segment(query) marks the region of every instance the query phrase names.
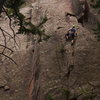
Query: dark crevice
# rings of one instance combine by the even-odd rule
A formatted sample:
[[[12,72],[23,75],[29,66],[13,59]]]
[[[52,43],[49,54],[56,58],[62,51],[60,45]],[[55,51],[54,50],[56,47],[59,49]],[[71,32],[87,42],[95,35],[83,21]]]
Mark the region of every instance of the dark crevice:
[[[80,17],[79,18],[77,17],[78,22],[82,24],[83,26],[84,22],[88,22],[90,10],[89,12],[89,6],[86,0],[83,5],[84,7]]]
[[[76,15],[71,13],[66,13],[65,16],[68,17],[66,16],[71,16],[76,17]]]
[[[65,76],[69,78],[72,71],[73,71],[74,65],[69,65],[68,70],[68,71]]]
[[[68,66],[67,73],[65,74],[65,77],[70,78],[71,72],[72,72],[75,66],[74,59],[75,60],[75,51],[74,50],[75,43],[73,44],[73,46],[71,46],[71,50],[70,50],[71,51],[70,57],[68,59],[70,59],[72,62],[69,62]],[[71,58],[71,59],[70,58]]]

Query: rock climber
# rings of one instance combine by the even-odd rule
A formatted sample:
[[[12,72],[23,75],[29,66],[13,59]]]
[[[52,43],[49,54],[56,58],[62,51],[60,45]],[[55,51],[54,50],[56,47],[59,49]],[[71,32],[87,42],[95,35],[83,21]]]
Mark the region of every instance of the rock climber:
[[[68,40],[71,41],[71,45],[73,45],[75,41],[75,37],[77,36],[76,30],[77,30],[75,26],[74,24],[70,30],[67,30],[69,31],[65,34],[65,38],[67,42]]]

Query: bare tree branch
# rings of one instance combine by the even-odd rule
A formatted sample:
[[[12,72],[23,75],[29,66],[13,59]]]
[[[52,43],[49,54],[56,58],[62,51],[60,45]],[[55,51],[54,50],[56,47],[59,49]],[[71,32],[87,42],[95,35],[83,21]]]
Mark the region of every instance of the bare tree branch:
[[[7,41],[6,34],[9,34],[0,27],[0,29],[4,39],[4,45],[0,44],[1,47],[5,47],[4,48],[0,53],[0,55],[2,55],[7,58],[9,59],[17,65],[17,63],[9,56],[5,54],[5,50],[7,49],[8,50],[12,53],[14,51],[8,47],[7,46]]]
[[[6,31],[0,27],[0,30],[4,32],[5,34],[6,32],[5,36],[6,34],[12,38],[13,38],[12,35],[11,35]]]
[[[3,50],[2,52],[3,54],[5,50],[7,45],[6,38],[5,34],[1,28],[0,29],[2,34],[4,38],[4,45],[5,45]]]
[[[0,55],[2,55],[9,59],[17,65],[17,63],[10,57],[3,53],[0,53]]]
[[[16,36],[16,34],[13,28],[12,27],[12,20],[4,7],[3,6],[3,10],[7,16],[9,20],[9,26],[13,33],[14,45],[15,47],[15,44],[19,47],[17,42],[15,38]]]
[[[1,44],[0,45],[0,46],[5,48],[12,52],[14,51],[8,47]]]

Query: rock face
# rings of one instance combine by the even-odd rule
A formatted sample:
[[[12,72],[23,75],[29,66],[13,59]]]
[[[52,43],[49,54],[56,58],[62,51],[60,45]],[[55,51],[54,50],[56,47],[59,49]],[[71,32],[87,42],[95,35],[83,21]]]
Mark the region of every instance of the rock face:
[[[15,36],[18,45],[15,44],[15,46],[14,46],[14,42],[12,38],[11,38],[7,35],[6,34],[7,46],[10,48],[15,52],[11,53],[10,54],[9,50],[5,50],[5,54],[11,57],[15,62],[16,60],[17,65],[15,65],[12,61],[8,59],[3,56],[0,55],[0,100],[28,100],[28,90],[29,82],[31,75],[31,69],[32,71],[31,64],[31,60],[33,52],[32,51],[33,46],[32,41],[28,40],[29,36],[20,34],[21,35],[16,35],[16,38]],[[12,30],[9,27],[9,19],[1,18],[0,16],[0,27],[1,27],[7,32],[13,36],[12,34]],[[31,8],[29,7],[27,7],[21,10],[21,11],[26,17],[27,18],[31,17],[30,14]],[[3,38],[2,34],[0,30],[0,44],[4,44],[4,36]],[[18,28],[19,27],[12,25],[12,26],[16,33]],[[3,49],[0,45],[0,53],[2,49]]]
[[[39,43],[37,41],[39,40],[33,41],[33,36],[19,35],[18,36],[17,40],[20,47],[19,49],[15,50],[15,53],[11,55],[17,62],[19,66],[17,66],[11,62],[7,60],[6,61],[6,62],[0,65],[1,68],[0,73],[0,82],[3,87],[5,86],[9,86],[10,90],[5,93],[1,87],[0,90],[0,100],[92,100],[100,100],[100,85],[99,87],[100,81],[100,71],[99,73],[100,67],[99,68],[100,62],[99,63],[100,56],[100,43],[96,42],[93,35],[89,30],[78,23],[77,16],[81,15],[81,11],[82,7],[79,0],[31,0],[33,1],[32,6],[21,9],[21,12],[24,13],[31,22],[36,25],[40,23],[41,19],[45,16],[47,16],[48,20],[43,26],[45,30],[45,34],[50,35],[50,37],[47,41],[43,41]],[[77,28],[78,28],[77,33],[78,35],[75,43],[72,47],[70,41],[65,42],[65,35],[67,31],[71,28],[74,23]],[[7,25],[5,24],[9,21],[2,21],[0,24],[4,28],[8,31],[11,32]],[[9,42],[10,46],[12,46],[13,42]],[[68,13],[71,15],[66,16],[66,13]],[[16,27],[15,30],[17,29]]]
[[[96,53],[100,54],[99,53],[100,48],[96,49],[95,48],[95,44],[96,42],[91,33],[85,28],[78,24],[77,18],[74,16],[67,16],[66,18],[65,13],[67,12],[72,14],[76,14],[76,15],[81,13],[79,4],[81,3],[79,1],[75,2],[77,0],[61,0],[63,1],[57,0],[41,0],[39,1],[34,1],[33,6],[33,15],[32,21],[34,24],[38,24],[40,22],[40,18],[45,15],[50,19],[44,24],[45,32],[45,33],[51,35],[51,37],[48,41],[44,41],[40,43],[40,44],[36,46],[36,52],[38,46],[39,50],[37,53],[34,53],[33,58],[34,60],[34,54],[37,60],[32,64],[33,68],[33,74],[30,86],[30,96],[32,100],[75,100],[87,100],[91,98],[93,98],[93,100],[95,100],[95,97],[99,94],[99,90],[95,88],[92,87],[92,82],[96,81],[98,83],[100,82],[99,78],[100,76],[99,71],[100,67],[96,67],[100,64],[98,58],[100,58],[99,54],[97,57]],[[71,28],[74,23],[79,29],[77,30],[78,36],[75,45],[73,46],[70,45],[70,42],[66,42],[64,38],[66,31]],[[99,43],[96,46],[98,47]],[[85,91],[87,91],[86,93],[85,95]],[[36,56],[38,53],[37,58]],[[90,91],[94,90],[93,91],[93,92]],[[94,92],[97,91],[98,91],[98,92]]]

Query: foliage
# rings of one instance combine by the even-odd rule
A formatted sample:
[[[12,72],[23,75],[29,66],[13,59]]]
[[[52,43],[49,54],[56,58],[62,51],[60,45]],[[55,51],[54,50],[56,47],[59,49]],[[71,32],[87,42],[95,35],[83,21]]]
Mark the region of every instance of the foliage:
[[[5,4],[5,7],[7,7],[7,11],[10,17],[14,17],[12,18],[16,19],[15,22],[18,26],[19,24],[19,29],[17,33],[18,34],[27,34],[32,33],[33,35],[37,35],[37,34],[41,37],[43,34],[46,38],[44,40],[49,38],[49,36],[44,34],[45,30],[43,28],[43,24],[45,24],[48,20],[47,16],[45,14],[44,18],[42,18],[40,23],[38,23],[40,24],[36,26],[31,23],[32,22],[28,22],[25,20],[25,16],[21,13],[20,12],[20,8],[25,2],[22,0],[7,0]]]
[[[62,91],[65,96],[66,96],[67,100],[69,100],[70,96],[70,90],[65,88],[63,88]]]
[[[52,96],[49,94],[47,95],[45,100],[53,100]]]
[[[25,1],[21,0],[6,0],[5,5],[7,8],[18,9],[22,6],[23,3],[24,5]]]
[[[98,23],[97,27],[98,25],[97,29],[94,29],[94,34],[95,34],[98,41],[100,41],[100,23]]]
[[[94,34],[96,34],[96,37],[99,42],[100,40],[100,21],[97,25],[97,29],[94,29]],[[99,9],[100,9],[100,0],[97,0],[96,3],[97,4],[92,4],[91,6],[96,9]],[[91,2],[94,2],[94,0],[91,0]],[[100,11],[100,10],[99,10],[99,11]]]
[[[96,4],[92,4],[91,6],[96,9],[99,8],[100,8],[100,0],[97,0]],[[91,1],[94,2],[93,0]]]
[[[43,40],[42,39],[47,41],[50,37],[50,36],[45,34],[45,30],[43,28],[43,24],[45,24],[48,20],[47,16],[45,14],[44,18],[42,18],[40,22],[37,26],[31,23],[31,21],[26,21],[26,19],[24,15],[20,12],[20,7],[21,9],[24,4],[25,4],[25,0],[4,0],[4,1],[2,0],[2,5],[0,2],[0,14],[3,11],[6,15],[9,20],[9,26],[13,34],[12,35],[4,29],[1,27],[0,26],[0,30],[3,36],[4,40],[3,43],[4,41],[4,45],[0,44],[0,47],[4,48],[2,49],[4,50],[0,51],[0,55],[4,56],[12,61],[17,65],[15,61],[8,55],[6,55],[5,50],[10,50],[8,51],[12,53],[12,49],[8,47],[10,46],[7,45],[7,36],[8,36],[12,39],[14,40],[14,47],[18,46],[17,42],[16,41],[16,34],[28,34],[30,33],[34,35],[38,35],[39,37],[39,42]],[[18,32],[16,33],[13,28],[12,25],[12,21],[13,19],[13,24],[17,24],[15,25],[19,26]]]

